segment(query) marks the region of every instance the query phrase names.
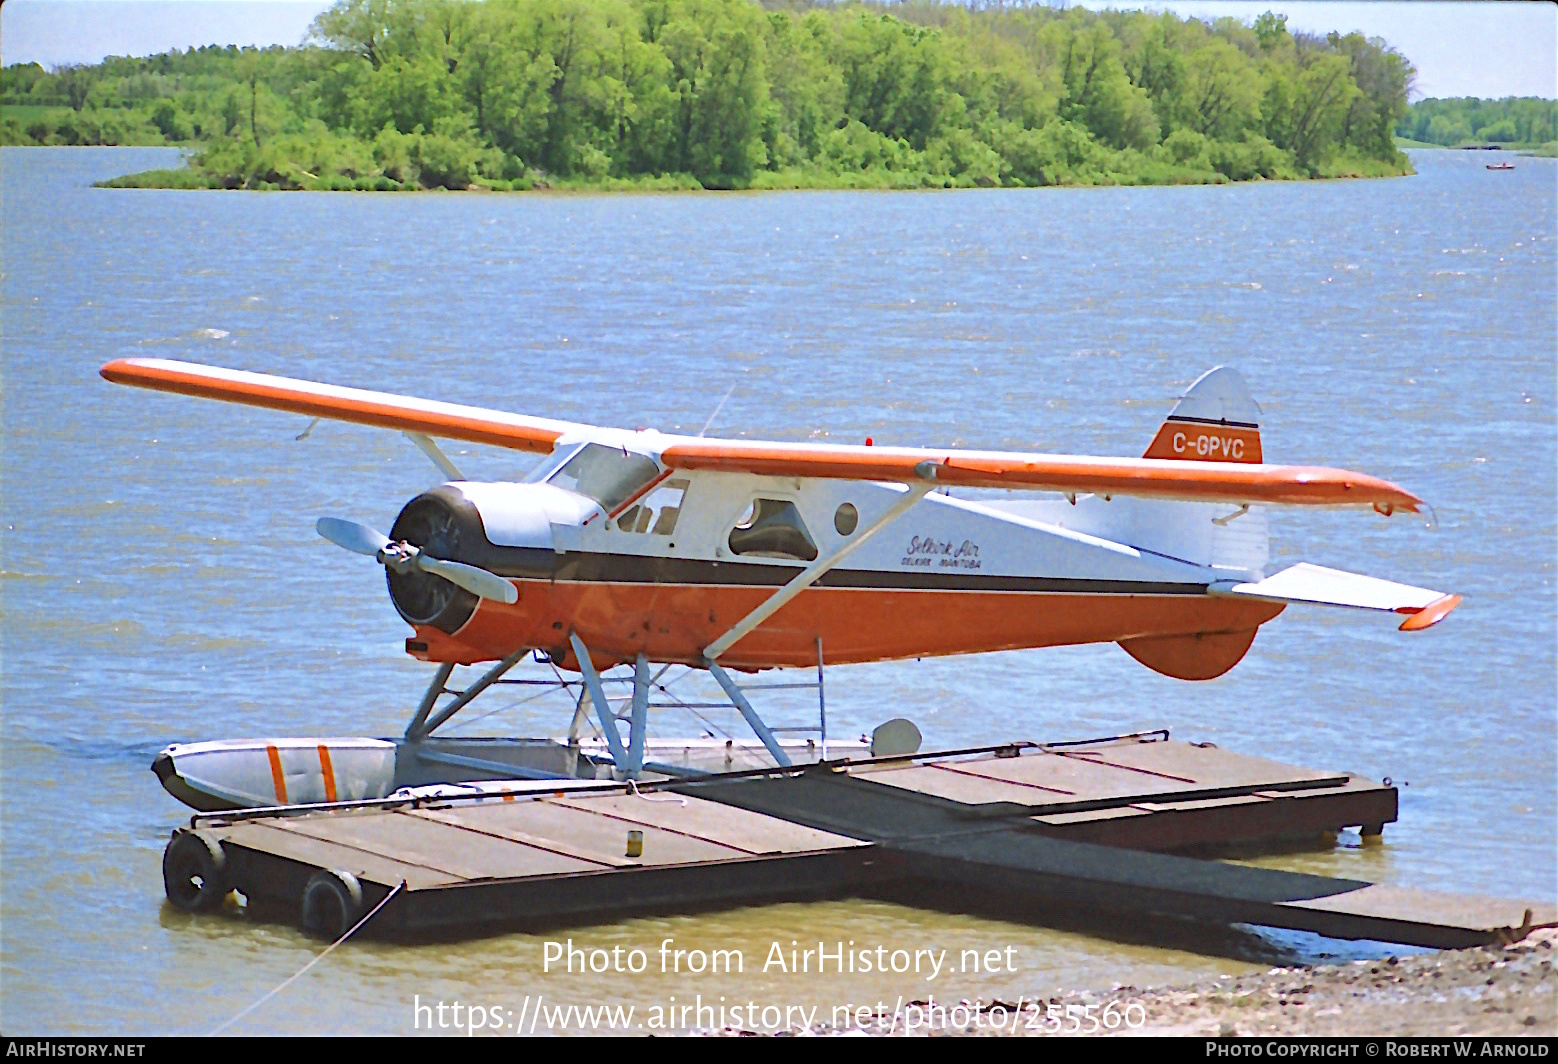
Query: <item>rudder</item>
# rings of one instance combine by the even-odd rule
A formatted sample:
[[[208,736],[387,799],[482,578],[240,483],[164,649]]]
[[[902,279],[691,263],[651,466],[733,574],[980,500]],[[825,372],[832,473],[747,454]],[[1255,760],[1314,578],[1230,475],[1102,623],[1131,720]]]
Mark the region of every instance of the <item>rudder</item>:
[[[1258,463],[1263,461],[1259,427],[1260,409],[1240,374],[1229,367],[1215,367],[1196,380],[1172,410],[1144,454],[1149,459]]]

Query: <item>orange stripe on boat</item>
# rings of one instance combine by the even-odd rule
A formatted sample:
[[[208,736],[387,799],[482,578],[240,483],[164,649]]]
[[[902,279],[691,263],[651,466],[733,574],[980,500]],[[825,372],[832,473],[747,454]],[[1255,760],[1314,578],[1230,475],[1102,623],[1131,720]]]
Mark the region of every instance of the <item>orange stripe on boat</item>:
[[[1463,599],[1460,595],[1447,594],[1420,609],[1404,608],[1395,612],[1412,614],[1398,627],[1402,631],[1419,631],[1435,625],[1457,607]]]
[[[337,801],[337,787],[331,759],[328,747],[324,744],[319,744],[317,748],[324,785],[324,789],[326,801],[332,803]]]
[[[284,775],[280,760],[278,748],[274,745],[267,745],[266,750],[271,770],[275,794],[278,804],[284,805],[288,804],[288,798]]]

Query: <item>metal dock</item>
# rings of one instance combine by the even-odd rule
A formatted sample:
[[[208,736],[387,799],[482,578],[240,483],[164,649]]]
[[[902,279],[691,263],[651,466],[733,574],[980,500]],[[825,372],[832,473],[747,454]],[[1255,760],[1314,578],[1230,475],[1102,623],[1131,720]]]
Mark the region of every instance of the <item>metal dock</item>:
[[[950,892],[1019,911],[1161,916],[1308,930],[1331,936],[1451,948],[1495,941],[1558,919],[1554,905],[1463,897],[1205,860],[1165,851],[1318,839],[1350,826],[1375,834],[1397,817],[1396,790],[1346,773],[1321,773],[1171,739],[1157,732],[1082,743],[1032,743],[644,783],[516,783],[513,794],[411,799],[199,815],[170,842],[164,865],[170,900],[188,909],[213,908],[229,890],[301,913],[305,928],[335,938],[382,902],[371,924],[374,934],[410,934],[497,926],[558,926],[644,913],[859,894],[930,904]]]

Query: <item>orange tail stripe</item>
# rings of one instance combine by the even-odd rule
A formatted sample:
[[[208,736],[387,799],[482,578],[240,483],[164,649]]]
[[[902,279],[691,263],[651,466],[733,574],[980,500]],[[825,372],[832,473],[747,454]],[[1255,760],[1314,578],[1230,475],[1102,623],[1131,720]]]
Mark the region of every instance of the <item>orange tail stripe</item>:
[[[317,748],[324,785],[325,797],[327,802],[333,803],[337,801],[337,786],[330,755],[327,745],[319,744]]]
[[[1150,459],[1183,460],[1261,464],[1263,459],[1259,430],[1237,426],[1209,425],[1171,421],[1165,422],[1143,456]]]
[[[272,775],[274,790],[278,804],[284,805],[289,804],[284,775],[280,760],[278,747],[268,744],[266,748]]]

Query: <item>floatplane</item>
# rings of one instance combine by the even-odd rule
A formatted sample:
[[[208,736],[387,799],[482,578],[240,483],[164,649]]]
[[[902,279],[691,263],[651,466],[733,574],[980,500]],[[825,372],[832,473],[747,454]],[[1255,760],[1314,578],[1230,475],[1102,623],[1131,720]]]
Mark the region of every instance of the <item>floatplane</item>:
[[[1295,603],[1398,614],[1405,632],[1432,627],[1460,603],[1456,595],[1300,562],[1268,576],[1267,506],[1350,508],[1388,515],[1418,512],[1421,499],[1378,477],[1336,468],[1265,463],[1258,406],[1235,370],[1218,367],[1201,376],[1179,400],[1139,458],[719,439],[600,427],[177,361],[124,358],[101,368],[111,382],[401,431],[425,453],[447,481],[410,499],[387,532],[332,516],[317,521],[320,536],[383,566],[391,602],[411,629],[404,651],[437,669],[403,737],[222,740],[169,746],[153,766],[168,791],[199,810],[377,798],[406,787],[563,786],[567,780],[689,774],[731,766],[732,741],[650,739],[648,716],[670,667],[706,672],[752,731],[750,751],[776,766],[836,756],[912,754],[921,738],[911,723],[895,720],[862,740],[828,746],[822,676],[826,665],[1107,642],[1163,675],[1191,681],[1217,678],[1243,659],[1261,626]],[[461,740],[432,734],[484,692],[512,680],[506,674],[527,657],[551,666],[575,711],[565,740]],[[766,722],[737,678],[783,668],[816,669],[820,740],[787,738]],[[545,455],[519,482],[471,482],[438,444],[440,438]],[[449,686],[457,665],[486,669],[460,690]],[[962,488],[1021,493],[969,499],[948,494]],[[607,683],[625,684],[628,694],[608,698]]]

